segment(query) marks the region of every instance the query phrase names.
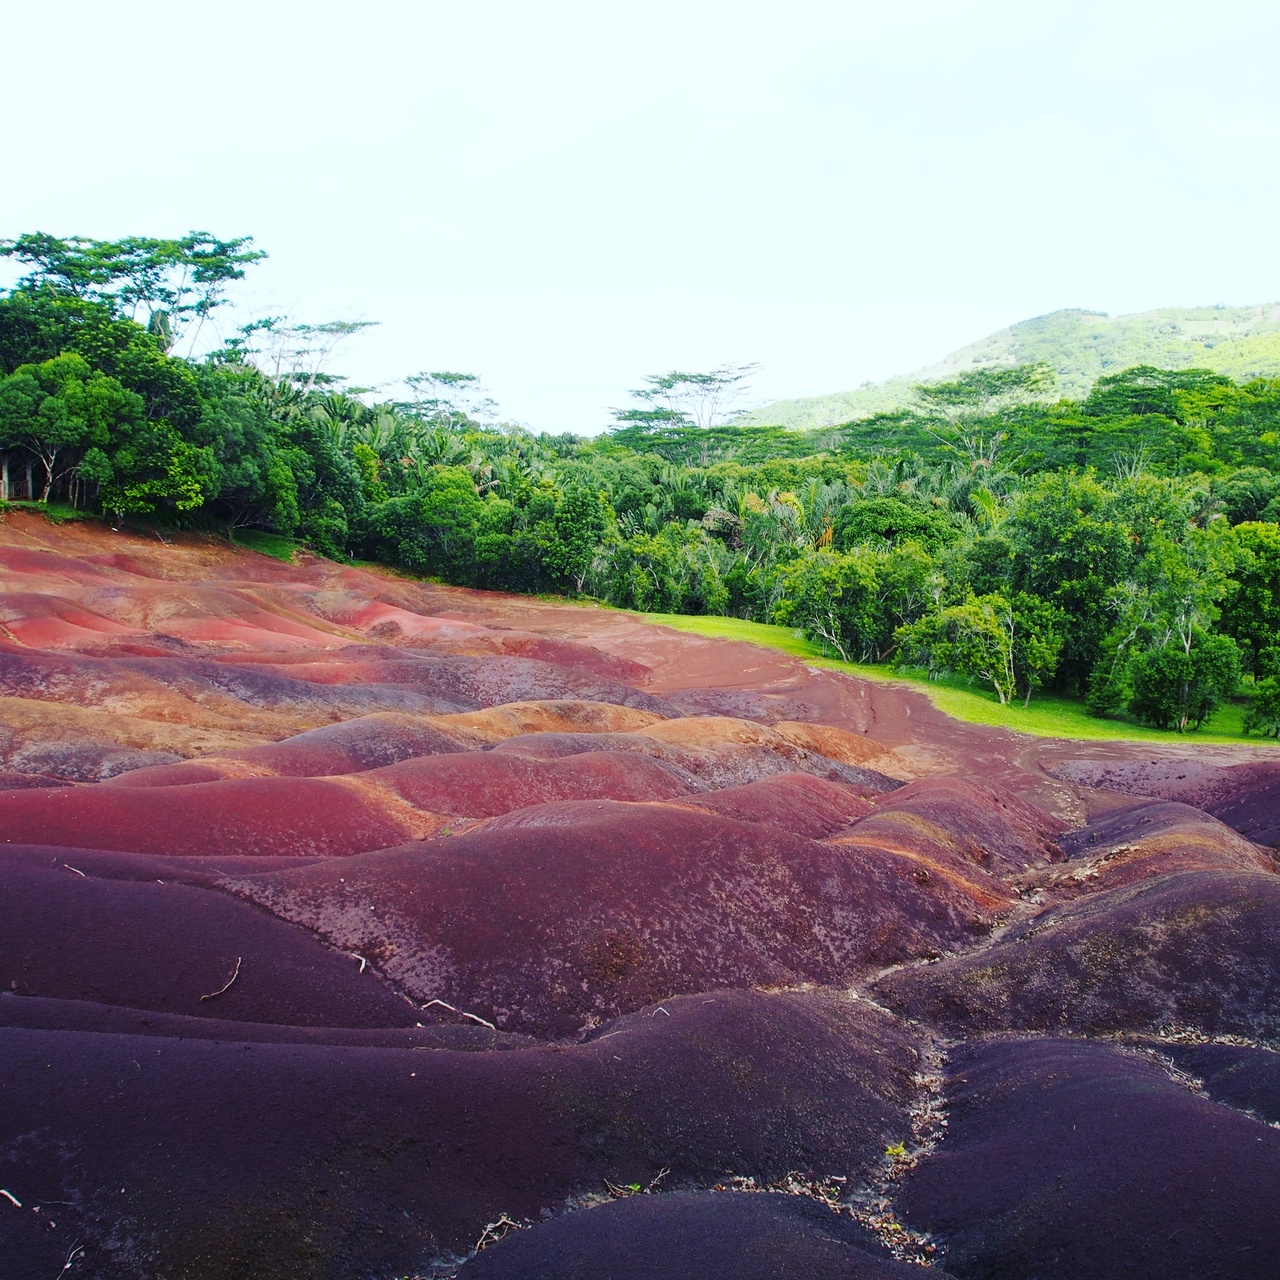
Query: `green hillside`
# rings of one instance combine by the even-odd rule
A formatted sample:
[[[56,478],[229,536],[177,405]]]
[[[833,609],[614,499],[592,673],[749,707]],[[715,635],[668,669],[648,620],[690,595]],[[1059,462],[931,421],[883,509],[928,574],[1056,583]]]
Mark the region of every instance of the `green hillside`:
[[[742,421],[795,428],[823,427],[896,409],[910,402],[913,383],[950,378],[966,370],[1046,361],[1058,376],[1057,394],[1070,397],[1083,396],[1100,375],[1143,364],[1169,369],[1202,367],[1242,380],[1254,376],[1280,376],[1280,302],[1242,307],[1169,308],[1116,317],[1078,309],[1062,310],[1014,324],[965,347],[923,369],[851,391],[775,402],[749,413]]]

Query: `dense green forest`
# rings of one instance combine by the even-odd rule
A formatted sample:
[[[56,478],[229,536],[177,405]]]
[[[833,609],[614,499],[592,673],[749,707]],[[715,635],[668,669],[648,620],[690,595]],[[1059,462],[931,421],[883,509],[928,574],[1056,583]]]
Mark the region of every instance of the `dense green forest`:
[[[98,241],[33,234],[0,245],[28,273],[0,299],[0,495],[224,534],[253,529],[298,538],[326,557],[371,559],[466,586],[587,596],[643,611],[722,614],[796,627],[843,658],[966,675],[992,689],[1002,704],[1046,688],[1082,696],[1099,716],[1123,711],[1146,723],[1186,731],[1243,688],[1251,698],[1248,729],[1280,737],[1280,378],[1238,382],[1207,370],[1137,367],[1101,377],[1083,398],[1057,398],[1045,364],[976,370],[918,387],[910,407],[811,433],[723,420],[748,366],[650,376],[599,438],[553,435],[485,421],[475,377],[446,371],[406,377],[401,400],[352,394],[323,365],[353,325],[256,321],[200,360],[190,354],[229,285],[262,255],[249,242],[194,233],[179,240]]]

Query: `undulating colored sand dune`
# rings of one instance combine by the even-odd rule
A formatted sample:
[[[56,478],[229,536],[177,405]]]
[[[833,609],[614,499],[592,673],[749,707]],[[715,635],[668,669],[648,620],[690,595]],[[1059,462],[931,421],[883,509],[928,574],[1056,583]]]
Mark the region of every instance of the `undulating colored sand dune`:
[[[1226,1280],[1275,1274],[1280,1262],[1280,754],[1271,749],[1038,740],[952,721],[908,689],[868,683],[746,645],[671,632],[609,610],[443,588],[305,556],[292,566],[200,537],[160,540],[11,513],[0,526],[0,1275],[7,1280],[233,1280],[443,1280],[902,1280],[926,1274],[963,1280]]]

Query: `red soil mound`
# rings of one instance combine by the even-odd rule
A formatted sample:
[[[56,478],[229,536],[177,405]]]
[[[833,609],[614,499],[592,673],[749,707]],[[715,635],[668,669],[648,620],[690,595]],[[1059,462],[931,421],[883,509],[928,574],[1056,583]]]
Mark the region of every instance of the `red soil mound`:
[[[601,1195],[613,1185],[710,1186],[733,1173],[772,1182],[793,1170],[818,1178],[858,1174],[907,1133],[916,1037],[865,1005],[827,994],[765,996],[728,992],[671,1002],[614,1026],[588,1045],[485,1053],[201,1040],[0,1028],[7,1087],[0,1122],[6,1187],[23,1205],[0,1204],[10,1275],[54,1275],[73,1246],[84,1246],[91,1274],[110,1280],[143,1275],[351,1280],[424,1271],[433,1256],[465,1253],[500,1215],[533,1219],[575,1195]]]
[[[779,829],[670,806],[601,801],[554,804],[519,810],[469,833],[239,881],[239,891],[284,917],[315,929],[344,949],[375,957],[386,973],[419,999],[440,998],[510,1029],[560,1035],[675,992],[757,983],[846,982],[867,969],[923,955],[936,955],[968,938],[976,914],[972,895],[944,882],[923,883],[872,847],[855,849],[805,840]],[[464,757],[441,757],[431,763],[453,763]]]
[[[423,757],[367,772],[361,778],[386,786],[415,807],[432,812],[477,817],[489,817],[556,800],[616,798],[631,801],[661,800],[687,795],[690,789],[674,769],[659,762],[623,753],[601,751],[545,762],[492,752]]]
[[[1054,841],[1066,830],[1064,823],[1001,787],[974,778],[944,777],[924,779],[910,784],[877,801],[877,815],[860,823],[859,832],[917,830],[927,833],[930,838],[948,843],[954,852],[978,866],[1000,875],[1020,871],[1029,865],[1059,856]]]
[[[884,860],[900,879],[928,887],[933,894],[944,895],[966,914],[967,927],[973,935],[985,934],[1018,900],[1018,893],[1006,878],[1010,870],[1040,864],[1059,854],[1050,837],[1062,830],[1057,820],[996,787],[969,779],[943,778],[916,782],[877,800],[875,810],[832,839],[842,847]]]
[[[740,786],[716,790],[688,802],[702,809],[746,822],[770,823],[794,834],[818,840],[829,836],[872,811],[873,805],[846,787],[805,774],[785,773]]]
[[[562,1215],[529,1231],[512,1233],[465,1264],[458,1280],[584,1280],[654,1280],[897,1280],[919,1280],[920,1267],[894,1261],[870,1231],[813,1199],[798,1195],[722,1193],[706,1194],[679,1193],[664,1195],[634,1195],[587,1211]],[[946,1280],[946,1273],[932,1268],[930,1280]]]
[[[1095,1045],[1050,1040],[973,1044],[956,1050],[947,1088],[949,1127],[940,1149],[908,1175],[900,1206],[911,1226],[935,1233],[946,1249],[946,1265],[959,1276],[1037,1277],[1046,1280],[1236,1280],[1268,1273],[1280,1247],[1280,1133],[1197,1096],[1169,1079],[1157,1064]]]
[[[426,836],[439,828],[441,821],[397,801],[395,795],[343,779],[265,778],[221,780],[163,789],[118,785],[0,792],[0,827],[13,842],[77,845],[179,856],[340,856]]]
[[[33,592],[27,593],[8,592],[0,595],[0,627],[11,639],[31,648],[48,649],[92,647],[109,638],[124,635],[143,635],[141,631],[56,596]]]
[[[433,835],[444,824],[440,816],[485,817],[552,800],[619,796],[628,800],[656,800],[687,795],[689,790],[666,766],[632,756],[601,752],[548,763],[481,753],[418,757],[393,765],[336,778],[256,777],[189,783],[180,787],[130,786],[124,777],[111,786],[0,791],[0,827],[11,841],[74,846],[90,833],[97,847],[178,856],[343,856]]]

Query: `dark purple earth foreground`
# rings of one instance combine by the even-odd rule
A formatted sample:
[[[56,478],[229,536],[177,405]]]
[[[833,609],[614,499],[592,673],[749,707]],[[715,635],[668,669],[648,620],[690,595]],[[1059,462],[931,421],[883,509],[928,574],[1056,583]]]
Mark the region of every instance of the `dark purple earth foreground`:
[[[0,1280],[444,1280],[1136,1280],[1253,1280],[1280,1274],[1280,759],[1276,749],[1037,740],[955,722],[905,687],[857,680],[745,645],[678,634],[611,611],[446,589],[306,557],[292,566],[195,538],[173,544],[11,514],[0,533]]]

